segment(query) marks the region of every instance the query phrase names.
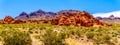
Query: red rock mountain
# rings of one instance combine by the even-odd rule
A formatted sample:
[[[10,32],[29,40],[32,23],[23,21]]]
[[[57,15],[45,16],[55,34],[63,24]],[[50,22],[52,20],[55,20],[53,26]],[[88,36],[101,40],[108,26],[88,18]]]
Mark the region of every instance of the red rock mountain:
[[[24,20],[26,21],[20,20],[22,18],[16,19],[15,19],[10,16],[6,16],[1,22],[0,20],[0,24],[16,24],[29,22],[32,23],[49,23],[54,25],[58,25],[71,26],[76,26],[80,27],[78,26],[90,27],[94,27],[99,26],[97,27],[106,26],[111,26],[108,24],[104,23],[100,21],[96,18],[95,18],[87,12],[83,11],[84,12],[73,10],[63,10],[61,11],[57,12],[59,13],[55,13],[57,14],[52,16],[54,17],[47,19],[49,18],[43,19],[39,19],[39,17],[36,21],[36,19],[30,20]],[[26,13],[25,13],[20,16],[22,16],[26,15]],[[30,15],[26,16],[29,17],[29,16]]]
[[[69,25],[77,26],[83,26],[87,27],[98,26],[111,26],[100,21],[96,18],[95,18],[91,15],[88,13],[84,11],[83,12],[75,13],[66,12],[68,13],[66,14],[67,13],[63,13],[61,14],[56,16],[55,19],[52,20],[52,24],[59,25],[71,26]]]

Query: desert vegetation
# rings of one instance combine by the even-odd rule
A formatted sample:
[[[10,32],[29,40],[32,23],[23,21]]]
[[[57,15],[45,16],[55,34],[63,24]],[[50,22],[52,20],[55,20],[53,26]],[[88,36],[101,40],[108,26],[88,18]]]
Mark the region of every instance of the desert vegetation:
[[[116,23],[109,24],[102,22],[96,18],[95,18],[87,12],[83,11],[83,12],[71,10],[67,10],[65,11],[61,11],[56,14],[53,16],[54,18],[49,19],[29,20],[30,16],[31,17],[30,15],[35,16],[37,16],[33,14],[27,15],[27,14],[23,12],[20,16],[21,18],[18,17],[17,18],[17,19],[10,17],[12,16],[7,16],[2,20],[0,22],[0,44],[3,45],[120,45],[120,24],[114,24]],[[24,19],[20,19],[25,16],[27,16],[28,19],[22,20]],[[36,14],[41,14],[41,11],[38,11],[34,14],[38,13]],[[42,10],[42,14],[44,14],[43,12]],[[50,11],[49,13],[51,14]]]
[[[4,24],[0,25],[0,40],[1,44],[6,45],[68,45],[72,44],[70,45],[75,45],[82,44],[82,42],[86,44],[83,45],[91,44],[89,45],[99,45],[101,44],[106,45],[104,44],[109,45],[118,45],[120,44],[119,40],[120,42],[120,24],[112,24],[112,26],[108,27],[102,27],[98,28],[94,27],[84,27],[80,26],[82,27],[68,26],[62,26],[47,24],[38,24],[30,23],[27,23],[23,24]],[[36,42],[38,43],[34,43],[35,39],[40,41]],[[78,44],[77,43],[78,41]],[[92,43],[89,43],[90,42]]]

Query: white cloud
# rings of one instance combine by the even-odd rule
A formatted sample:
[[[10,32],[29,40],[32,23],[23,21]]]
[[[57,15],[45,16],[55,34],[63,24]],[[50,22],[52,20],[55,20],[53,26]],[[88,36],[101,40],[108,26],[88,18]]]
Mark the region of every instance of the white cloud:
[[[95,17],[99,17],[97,16],[104,17],[109,17],[110,15],[114,15],[116,17],[120,17],[120,11],[114,11],[114,12],[102,13],[96,13],[92,15]]]

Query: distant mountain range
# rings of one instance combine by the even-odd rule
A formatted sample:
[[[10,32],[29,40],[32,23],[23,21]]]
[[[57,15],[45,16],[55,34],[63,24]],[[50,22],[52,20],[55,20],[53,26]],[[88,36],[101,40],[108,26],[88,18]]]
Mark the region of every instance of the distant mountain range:
[[[94,16],[95,17],[102,21],[107,22],[111,23],[109,22],[116,23],[120,23],[120,11],[116,11],[114,12],[102,13],[93,14]]]
[[[20,15],[14,18],[17,19],[24,20],[33,19],[37,19],[35,20],[40,19],[48,19],[53,17],[57,14],[53,12],[46,12],[42,10],[38,10],[38,11],[33,12],[29,14],[25,13],[27,12],[21,12],[23,13],[19,14]]]
[[[91,14],[95,17],[100,17],[98,16],[103,17],[108,17],[112,15],[114,15],[114,17],[120,17],[120,11],[115,11],[113,12],[109,12],[103,13],[99,13]]]
[[[55,12],[46,12],[42,10],[38,10],[33,12],[32,12],[29,14],[25,13],[27,12],[22,12],[22,13],[18,15],[20,16],[15,17],[15,19],[24,20],[39,20],[52,19],[56,16],[67,15],[75,15],[73,14],[78,13],[82,11],[74,10],[62,10],[58,12],[54,13]],[[116,11],[112,12],[104,13],[98,13],[92,15],[102,21],[109,22],[120,22],[120,11]]]
[[[100,20],[120,20],[120,17],[116,17],[113,15],[112,15],[108,17],[101,17],[99,16],[95,18],[98,18]]]
[[[62,10],[56,13],[52,12],[46,12],[42,10],[38,10],[29,14],[25,13],[27,12],[22,12],[22,13],[18,15],[20,16],[15,17],[15,19],[26,20],[36,20],[47,19],[51,19],[57,15],[67,15],[75,13],[79,13],[81,11],[73,10]]]
[[[93,14],[93,16],[101,20],[120,20],[120,11],[116,11],[114,12],[102,13]]]

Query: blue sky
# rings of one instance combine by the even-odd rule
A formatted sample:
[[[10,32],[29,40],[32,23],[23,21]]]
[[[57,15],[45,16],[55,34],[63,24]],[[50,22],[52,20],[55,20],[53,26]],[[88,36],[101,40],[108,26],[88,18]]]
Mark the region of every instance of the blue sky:
[[[29,13],[35,11],[39,9],[41,9],[45,11],[57,12],[61,10],[69,10],[70,9],[83,11],[84,10],[92,14],[97,13],[109,12],[114,11],[119,11],[120,9],[120,0],[0,0],[0,19],[5,17],[7,15],[11,15],[9,16],[15,17],[19,15],[20,13],[24,11],[25,12]]]

